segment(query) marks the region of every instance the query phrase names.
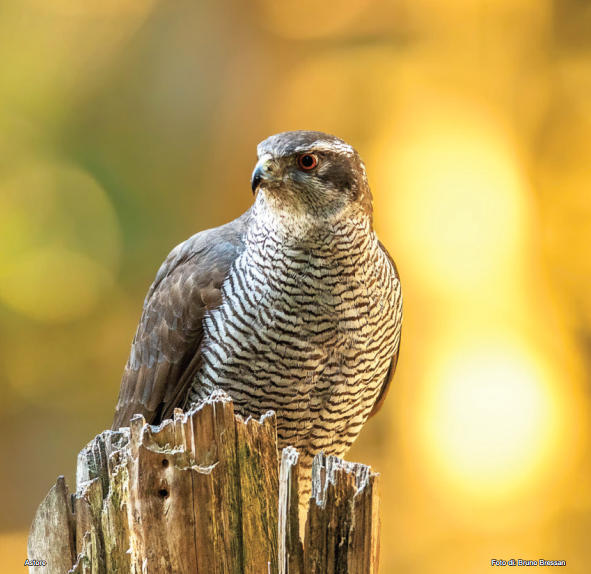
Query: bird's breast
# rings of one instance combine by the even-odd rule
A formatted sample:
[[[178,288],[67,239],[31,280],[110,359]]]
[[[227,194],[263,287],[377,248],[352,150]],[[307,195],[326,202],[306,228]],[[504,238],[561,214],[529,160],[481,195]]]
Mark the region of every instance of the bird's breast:
[[[207,314],[204,325],[203,362],[197,384],[222,387],[232,396],[239,412],[256,417],[271,409],[278,412],[279,440],[302,446],[305,442],[312,451],[335,446],[334,436],[348,424],[356,429],[343,443],[350,444],[371,410],[397,344],[395,328],[396,279],[377,245],[365,238],[353,246],[349,238],[341,249],[334,245],[287,247],[268,237],[258,245],[246,249],[236,261],[222,287],[222,305]],[[314,435],[319,444],[308,445]]]

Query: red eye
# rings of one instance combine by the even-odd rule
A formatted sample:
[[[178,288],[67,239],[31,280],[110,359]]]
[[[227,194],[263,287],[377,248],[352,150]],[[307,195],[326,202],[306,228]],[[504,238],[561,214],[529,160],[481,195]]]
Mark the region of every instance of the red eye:
[[[318,159],[316,155],[308,153],[304,153],[306,154],[301,154],[298,158],[298,165],[302,170],[309,171],[315,168],[318,164]]]

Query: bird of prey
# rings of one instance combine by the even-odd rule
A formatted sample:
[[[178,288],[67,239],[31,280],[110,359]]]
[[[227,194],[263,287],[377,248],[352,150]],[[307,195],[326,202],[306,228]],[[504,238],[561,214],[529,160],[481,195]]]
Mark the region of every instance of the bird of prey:
[[[402,292],[396,266],[374,231],[372,223],[372,199],[363,162],[352,147],[339,138],[319,132],[295,131],[273,135],[258,145],[258,160],[250,182],[256,198],[250,209],[230,223],[200,232],[174,248],[162,265],[147,295],[123,377],[113,427],[127,426],[134,413],[140,413],[152,424],[170,416],[175,407],[186,407],[221,387],[232,399],[239,415],[259,417],[271,409],[276,413],[279,448],[290,445],[299,449],[301,471],[309,471],[314,455],[321,451],[342,457],[359,434],[364,422],[380,408],[395,370],[399,348],[402,317]]]

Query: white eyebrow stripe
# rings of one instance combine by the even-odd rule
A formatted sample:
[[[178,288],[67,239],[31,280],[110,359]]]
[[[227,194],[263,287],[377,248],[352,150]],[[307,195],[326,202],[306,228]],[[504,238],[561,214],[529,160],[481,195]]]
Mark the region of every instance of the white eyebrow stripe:
[[[297,153],[314,150],[318,151],[335,152],[339,152],[348,155],[354,155],[354,149],[346,143],[336,142],[328,142],[324,140],[318,140],[304,146],[299,146],[293,150]]]

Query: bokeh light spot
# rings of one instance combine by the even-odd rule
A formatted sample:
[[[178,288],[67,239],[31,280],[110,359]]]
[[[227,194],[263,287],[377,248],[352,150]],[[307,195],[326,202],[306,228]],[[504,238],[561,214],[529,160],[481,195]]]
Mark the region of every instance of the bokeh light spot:
[[[521,174],[511,144],[490,120],[466,107],[426,104],[417,115],[411,118],[389,145],[385,144],[381,163],[386,176],[379,186],[391,191],[385,199],[394,222],[393,227],[397,243],[405,245],[412,253],[417,272],[425,285],[436,283],[436,289],[458,292],[480,288],[500,273],[516,266],[529,232],[527,187]]]
[[[79,168],[67,165],[30,162],[25,169],[9,175],[0,185],[0,301],[14,310],[37,320],[49,322],[67,321],[88,313],[111,284],[118,265],[120,250],[120,230],[114,210],[108,197],[96,180]]]
[[[6,304],[25,315],[38,320],[51,322],[72,320],[85,314],[94,307],[101,293],[112,285],[112,275],[101,265],[85,256],[59,247],[49,247],[34,251],[10,268],[10,272],[0,283],[0,299]]]
[[[536,478],[542,478],[544,465],[555,454],[556,440],[560,432],[562,412],[558,391],[549,381],[543,363],[527,345],[520,345],[513,341],[500,341],[493,338],[463,343],[442,356],[431,379],[432,384],[424,402],[421,420],[424,452],[437,468],[461,491],[484,500],[513,494],[527,484],[535,484]]]

